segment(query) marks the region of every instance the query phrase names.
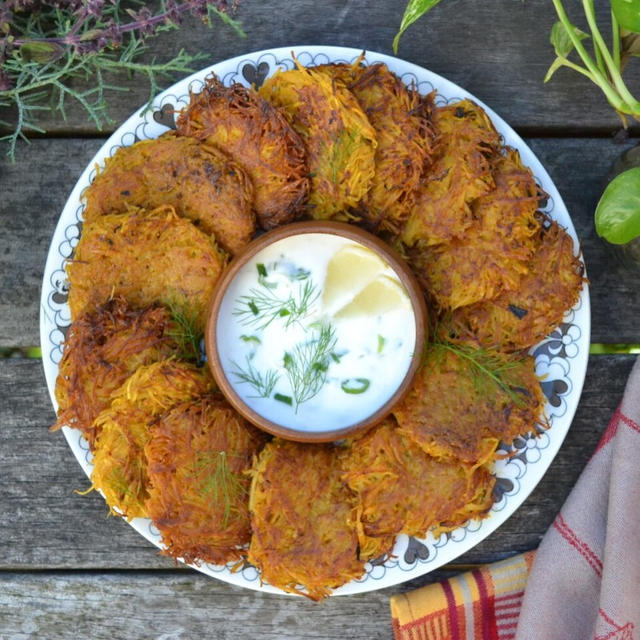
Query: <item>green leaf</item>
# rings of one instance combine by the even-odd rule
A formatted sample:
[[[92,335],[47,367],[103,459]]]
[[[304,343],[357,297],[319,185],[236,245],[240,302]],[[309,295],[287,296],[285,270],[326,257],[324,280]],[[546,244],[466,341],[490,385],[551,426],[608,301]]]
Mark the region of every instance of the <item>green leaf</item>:
[[[59,59],[64,55],[65,51],[63,47],[57,43],[33,41],[24,43],[20,47],[20,55],[23,60],[27,62],[36,62],[40,64],[46,64]]]
[[[442,0],[409,0],[404,13],[399,30],[396,35],[393,42],[393,49],[394,53],[398,53],[398,47],[400,38],[406,29],[412,24],[438,4]]]
[[[612,244],[625,244],[640,235],[640,167],[636,167],[622,173],[612,180],[605,190],[596,208],[595,217],[596,232]]]
[[[549,68],[545,76],[544,81],[545,83],[549,81],[555,72],[561,67],[566,65],[566,59],[561,57],[557,57]]]
[[[620,27],[636,33],[640,33],[640,0],[611,0],[611,8]]]
[[[558,21],[552,26],[550,37],[550,41],[558,57],[565,58],[569,55],[574,48],[570,35],[563,23]],[[581,40],[589,38],[588,34],[584,32],[574,25],[571,25],[576,36]]]

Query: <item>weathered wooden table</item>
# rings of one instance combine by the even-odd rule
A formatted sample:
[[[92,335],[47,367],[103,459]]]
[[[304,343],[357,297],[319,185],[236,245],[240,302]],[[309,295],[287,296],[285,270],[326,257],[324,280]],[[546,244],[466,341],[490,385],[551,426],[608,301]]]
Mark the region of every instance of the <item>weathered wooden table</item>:
[[[38,316],[41,279],[50,237],[67,196],[81,172],[110,131],[97,131],[81,112],[72,110],[66,123],[56,116],[44,116],[48,134],[20,147],[15,165],[0,156],[0,347],[5,358],[0,359],[0,638],[255,638],[392,638],[388,600],[392,594],[423,585],[470,565],[488,562],[536,547],[575,482],[620,399],[634,355],[592,355],[578,411],[565,443],[542,482],[511,519],[481,544],[444,569],[390,589],[355,596],[331,598],[318,606],[301,598],[282,597],[235,588],[159,557],[157,551],[124,522],[108,516],[104,501],[97,493],[80,498],[73,490],[87,488],[87,481],[61,434],[47,431],[55,417],[45,387],[41,362],[26,349],[39,343]],[[592,343],[640,343],[638,279],[609,261],[593,227],[593,211],[612,161],[634,141],[616,144],[611,137],[621,126],[597,89],[577,74],[562,70],[548,86],[541,81],[554,56],[547,38],[555,17],[549,0],[446,0],[404,35],[399,56],[428,68],[460,84],[491,106],[524,136],[548,170],[564,198],[581,240],[592,288]],[[209,30],[191,20],[182,30],[155,41],[153,54],[163,55],[182,46],[208,53],[207,64],[254,50],[283,45],[338,44],[391,53],[391,43],[405,3],[398,0],[278,0],[271,3],[243,0],[237,13],[248,36],[242,40],[224,25]],[[123,79],[130,92],[111,95],[112,116],[118,123],[146,100],[144,82]],[[578,10],[577,0],[567,5]]]

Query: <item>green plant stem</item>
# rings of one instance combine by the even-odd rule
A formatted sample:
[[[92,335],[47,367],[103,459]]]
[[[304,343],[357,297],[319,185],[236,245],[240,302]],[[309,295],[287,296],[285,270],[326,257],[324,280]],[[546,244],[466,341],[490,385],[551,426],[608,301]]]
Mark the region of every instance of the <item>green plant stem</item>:
[[[614,62],[617,68],[621,70],[620,39],[621,41],[619,26],[617,20],[613,11],[611,11],[612,38],[613,56]]]
[[[593,0],[583,0],[584,11],[589,25],[594,43],[594,48],[600,50],[608,69],[609,75],[622,100],[627,104],[632,112],[640,113],[640,104],[629,91],[623,80],[618,67],[617,67],[599,30],[596,21]]]
[[[630,107],[622,100],[620,95],[616,92],[607,79],[598,68],[575,33],[573,26],[568,17],[565,11],[561,0],[552,0],[557,13],[560,20],[564,26],[574,46],[591,75],[591,80],[601,88],[610,103],[615,109],[624,113],[631,113]]]

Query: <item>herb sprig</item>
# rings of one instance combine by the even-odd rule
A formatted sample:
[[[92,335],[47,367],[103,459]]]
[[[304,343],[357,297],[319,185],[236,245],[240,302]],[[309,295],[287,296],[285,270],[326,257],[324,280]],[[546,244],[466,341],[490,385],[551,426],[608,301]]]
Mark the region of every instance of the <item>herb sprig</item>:
[[[231,7],[227,0],[160,0],[156,3],[137,3],[140,7],[138,11],[126,6],[121,0],[7,0],[0,4],[0,108],[12,108],[16,111],[11,121],[0,120],[0,124],[10,129],[0,140],[8,143],[8,155],[14,160],[18,139],[26,139],[26,131],[46,133],[37,122],[38,112],[56,110],[65,120],[68,101],[75,101],[85,110],[98,129],[113,122],[107,114],[106,94],[110,91],[125,91],[112,80],[121,72],[143,74],[149,83],[149,102],[160,89],[160,79],[193,71],[194,64],[206,59],[204,54],[192,55],[183,50],[168,61],[140,61],[148,39],[162,32],[177,28],[185,14],[197,16],[210,25],[217,16],[243,36],[240,26],[224,13]]]
[[[335,328],[329,324],[323,324],[315,329],[310,339],[298,345],[290,352],[285,352],[283,364],[292,389],[296,413],[300,404],[309,400],[317,395],[326,381],[331,357],[336,345],[337,339],[335,335]]]
[[[246,356],[246,367],[243,367],[233,360],[231,364],[235,369],[230,373],[236,377],[238,382],[248,384],[254,388],[257,395],[248,397],[268,398],[273,391],[281,375],[276,370],[270,369],[263,374],[252,365],[250,356]]]
[[[479,393],[490,393],[494,387],[498,387],[517,407],[526,404],[522,396],[522,384],[518,374],[521,369],[521,361],[516,358],[507,358],[502,354],[470,345],[448,342],[437,339],[431,346],[431,352],[435,354],[436,359],[441,358],[444,353],[451,353],[467,362],[470,366],[469,370],[473,384]]]
[[[276,291],[278,284],[267,279],[268,273],[263,264],[257,265],[259,287],[251,288],[248,295],[239,296],[233,315],[239,318],[240,323],[244,326],[252,326],[260,330],[265,328],[278,318],[283,319],[287,328],[306,317],[310,313],[310,308],[319,298],[320,292],[318,288],[309,278],[307,271],[304,278],[298,276],[299,284],[285,296]]]

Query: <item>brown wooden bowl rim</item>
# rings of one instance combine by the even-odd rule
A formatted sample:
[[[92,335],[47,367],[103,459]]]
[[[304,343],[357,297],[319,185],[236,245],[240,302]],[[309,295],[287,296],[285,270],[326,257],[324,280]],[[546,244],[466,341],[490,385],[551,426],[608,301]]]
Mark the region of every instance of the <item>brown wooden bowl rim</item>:
[[[290,223],[266,232],[250,242],[234,257],[217,282],[211,297],[205,328],[205,344],[208,364],[215,381],[230,404],[246,419],[262,430],[285,439],[310,443],[332,442],[353,435],[383,420],[407,392],[422,360],[422,346],[426,343],[427,334],[426,321],[427,312],[423,293],[407,262],[391,247],[381,239],[362,229],[346,223],[330,221],[305,221]],[[381,407],[368,417],[343,428],[323,431],[305,432],[278,424],[264,417],[248,406],[236,391],[224,372],[217,347],[217,320],[221,304],[228,286],[240,270],[251,258],[268,245],[291,236],[316,233],[335,235],[352,240],[373,250],[383,258],[396,273],[407,292],[413,309],[416,333],[415,349],[407,373],[393,394]]]

